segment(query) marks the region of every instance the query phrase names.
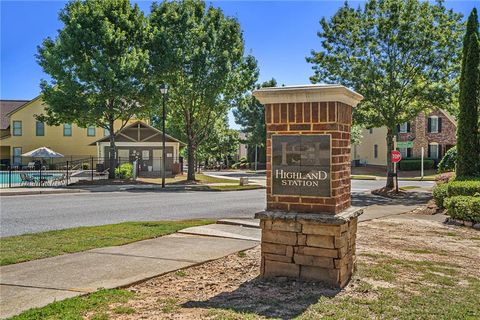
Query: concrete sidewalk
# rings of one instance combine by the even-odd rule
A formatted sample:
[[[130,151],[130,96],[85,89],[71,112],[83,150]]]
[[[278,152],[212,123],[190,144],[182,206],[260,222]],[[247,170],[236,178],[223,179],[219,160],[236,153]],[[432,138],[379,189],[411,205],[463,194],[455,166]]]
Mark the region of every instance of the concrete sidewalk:
[[[233,228],[228,232],[231,237],[223,238],[195,235],[177,234],[115,247],[100,248],[78,253],[70,254],[0,267],[0,318],[9,317],[35,307],[41,307],[53,302],[95,291],[100,288],[113,288],[125,286],[176,270],[219,258],[233,253],[251,248],[259,244],[259,241],[235,239],[235,226],[226,226]]]

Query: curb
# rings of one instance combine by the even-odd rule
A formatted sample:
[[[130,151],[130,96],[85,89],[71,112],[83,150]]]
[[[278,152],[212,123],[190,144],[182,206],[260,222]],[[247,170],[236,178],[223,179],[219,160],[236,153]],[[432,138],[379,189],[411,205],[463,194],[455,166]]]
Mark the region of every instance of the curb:
[[[84,193],[91,192],[91,191],[75,189],[76,190],[48,190],[42,191],[44,190],[32,191],[25,191],[5,192],[0,192],[0,197],[12,196],[27,195],[51,194],[57,194],[78,193]]]

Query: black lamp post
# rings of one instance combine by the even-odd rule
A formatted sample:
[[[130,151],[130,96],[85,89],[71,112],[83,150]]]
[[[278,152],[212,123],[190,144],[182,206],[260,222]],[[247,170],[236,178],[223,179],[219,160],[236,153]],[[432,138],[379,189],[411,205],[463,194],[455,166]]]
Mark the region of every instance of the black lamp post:
[[[166,137],[165,130],[166,107],[166,97],[168,90],[168,85],[163,83],[160,87],[160,91],[162,95],[163,99],[163,107],[162,128],[162,133],[163,137],[162,142],[162,188],[165,188],[166,166],[166,156],[165,135]]]

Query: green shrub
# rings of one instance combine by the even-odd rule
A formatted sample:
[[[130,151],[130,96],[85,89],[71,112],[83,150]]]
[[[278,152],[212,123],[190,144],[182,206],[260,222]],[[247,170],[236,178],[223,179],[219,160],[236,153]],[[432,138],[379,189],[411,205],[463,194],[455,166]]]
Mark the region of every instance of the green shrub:
[[[480,196],[455,196],[445,199],[445,207],[447,208],[448,214],[451,218],[475,222],[476,223],[480,223]]]
[[[455,169],[457,158],[457,150],[456,146],[454,146],[447,151],[441,160],[438,165],[438,172],[441,173],[450,171],[454,171]]]
[[[433,198],[438,208],[444,208],[444,201],[446,197],[447,199],[447,194],[448,184],[446,183],[441,183],[434,187],[433,192]]]
[[[448,187],[447,194],[448,192],[448,197],[459,196],[473,196],[478,193],[480,196],[480,180],[455,180],[448,183]]]
[[[115,170],[115,174],[117,178],[122,179],[129,179],[133,177],[133,165],[130,163],[125,163],[116,168]]]
[[[399,164],[399,169],[405,171],[421,170],[421,159],[412,159],[408,158],[410,159],[405,159],[400,161]],[[425,170],[432,169],[434,166],[434,161],[430,159],[424,159],[424,168]]]

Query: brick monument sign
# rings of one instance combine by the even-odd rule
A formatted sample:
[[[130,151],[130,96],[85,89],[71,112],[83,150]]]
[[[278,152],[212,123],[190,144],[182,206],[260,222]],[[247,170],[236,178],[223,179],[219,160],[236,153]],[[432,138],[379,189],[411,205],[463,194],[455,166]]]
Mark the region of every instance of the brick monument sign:
[[[261,219],[262,237],[262,253],[261,272],[264,277],[283,276],[322,281],[338,287],[344,287],[348,282],[355,267],[355,248],[357,217],[362,213],[362,209],[351,207],[350,180],[350,141],[352,118],[352,109],[363,99],[361,95],[341,85],[306,85],[300,86],[265,88],[254,91],[254,96],[264,105],[267,130],[267,211],[257,213],[256,217]]]

